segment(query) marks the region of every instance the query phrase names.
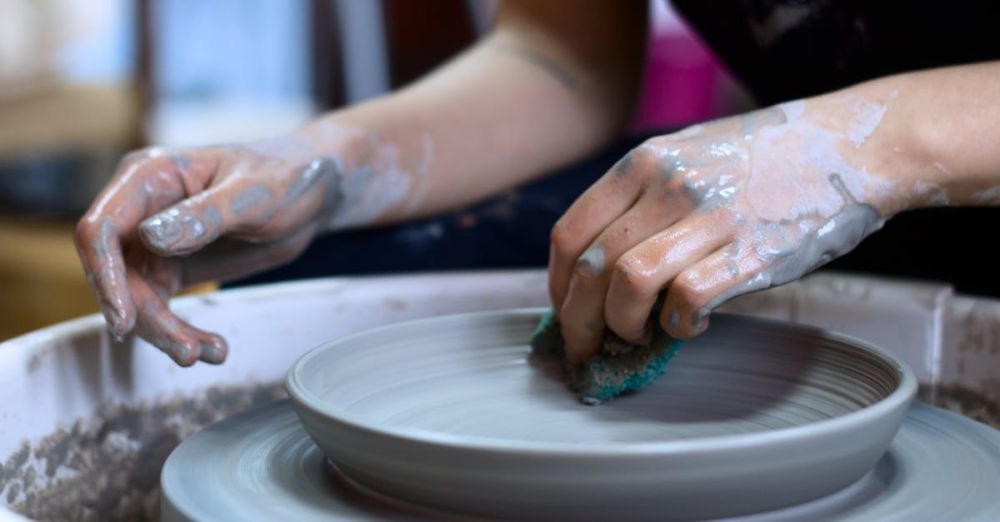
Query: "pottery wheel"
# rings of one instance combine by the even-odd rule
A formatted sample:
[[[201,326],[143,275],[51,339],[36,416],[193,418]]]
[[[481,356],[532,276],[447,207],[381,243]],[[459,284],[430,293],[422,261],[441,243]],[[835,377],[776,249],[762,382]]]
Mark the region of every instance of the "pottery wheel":
[[[439,520],[449,518],[447,514],[400,502],[360,488],[341,475],[308,436],[287,399],[222,420],[185,440],[168,458],[161,475],[163,520],[308,520],[372,521],[428,519]],[[747,521],[810,521],[820,519],[842,521],[975,520],[1000,520],[1000,431],[939,408],[918,404],[912,407],[884,458],[863,479],[834,495],[794,507],[730,520]]]

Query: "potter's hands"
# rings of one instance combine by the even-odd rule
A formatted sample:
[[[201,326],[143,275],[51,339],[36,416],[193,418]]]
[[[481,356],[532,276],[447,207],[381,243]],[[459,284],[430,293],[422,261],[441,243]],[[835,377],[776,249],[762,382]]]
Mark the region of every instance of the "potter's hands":
[[[596,353],[605,326],[629,341],[641,341],[651,335],[650,313],[662,290],[667,292],[658,320],[670,335],[686,339],[706,329],[709,311],[734,296],[793,280],[851,249],[883,223],[882,180],[867,172],[862,146],[885,110],[883,106],[857,104],[856,110],[824,115],[801,101],[689,128],[676,134],[653,138],[628,154],[574,203],[553,228],[550,261],[550,296],[558,310],[569,359],[580,362]]]
[[[112,332],[119,338],[133,331],[165,352],[178,364],[188,366],[199,360],[218,364],[227,357],[227,344],[220,336],[195,328],[168,310],[168,298],[182,287],[211,280],[230,279],[288,262],[300,253],[331,216],[342,194],[339,160],[331,156],[316,156],[284,139],[239,146],[227,146],[172,150],[150,149],[129,154],[121,162],[114,177],[79,223],[74,239],[86,273]]]

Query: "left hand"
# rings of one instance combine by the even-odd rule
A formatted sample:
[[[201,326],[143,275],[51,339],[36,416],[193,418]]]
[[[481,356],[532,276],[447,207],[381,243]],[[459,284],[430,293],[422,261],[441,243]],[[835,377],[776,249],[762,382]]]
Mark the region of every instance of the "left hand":
[[[733,296],[789,282],[855,247],[863,238],[879,228],[890,211],[891,182],[868,171],[879,163],[866,155],[864,145],[885,112],[885,105],[865,101],[842,104],[853,109],[828,111],[809,107],[811,102],[797,101],[740,116],[695,126],[678,133],[654,138],[630,152],[577,200],[553,228],[550,259],[550,294],[558,313],[569,359],[582,363],[597,351],[605,326],[627,340],[638,343],[651,336],[650,312],[663,290],[667,293],[658,320],[669,334],[683,339],[706,330],[710,311]]]
[[[321,152],[310,147],[305,140],[293,135],[244,144],[175,149],[152,148],[132,153],[123,158],[116,174],[78,224],[75,241],[85,272],[113,334],[118,338],[134,332],[169,355],[178,365],[189,366],[200,361],[219,365],[227,357],[228,345],[221,336],[195,327],[170,310],[169,298],[183,287],[210,281],[230,280],[280,265],[298,256],[318,234],[342,222],[356,222],[372,213],[372,205],[364,206],[366,194],[375,193],[369,149],[370,140],[353,136],[354,131],[329,132],[327,149]]]

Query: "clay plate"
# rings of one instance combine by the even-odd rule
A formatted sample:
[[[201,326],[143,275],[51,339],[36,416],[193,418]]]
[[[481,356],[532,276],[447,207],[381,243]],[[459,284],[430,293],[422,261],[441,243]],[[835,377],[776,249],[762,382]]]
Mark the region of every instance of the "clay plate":
[[[733,516],[797,505],[836,492],[859,480],[882,456],[900,424],[917,387],[914,376],[900,361],[867,343],[814,328],[748,318],[717,316],[709,332],[688,343],[656,384],[641,393],[595,407],[582,405],[566,390],[555,365],[529,357],[528,339],[543,310],[533,309],[446,316],[391,325],[327,343],[303,356],[291,369],[286,384],[306,431],[350,480],[392,498],[449,512],[515,519],[587,518],[668,520]]]

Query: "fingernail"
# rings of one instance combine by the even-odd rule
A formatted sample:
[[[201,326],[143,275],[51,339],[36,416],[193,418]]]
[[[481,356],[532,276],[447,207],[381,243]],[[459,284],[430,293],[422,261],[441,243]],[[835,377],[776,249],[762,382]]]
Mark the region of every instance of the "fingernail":
[[[678,311],[675,310],[670,312],[668,322],[668,326],[671,331],[675,331],[679,328],[680,320],[680,315]]]
[[[189,214],[182,214],[176,209],[170,209],[148,219],[141,224],[140,228],[148,244],[155,249],[165,252],[183,254],[188,250],[202,245],[204,239],[208,232],[208,228],[202,220]],[[216,227],[221,220],[214,208],[209,207],[206,211],[206,215]]]
[[[598,277],[604,272],[605,258],[605,254],[603,246],[595,244],[587,248],[581,256],[576,260],[576,267],[594,277]]]
[[[128,332],[125,324],[124,317],[113,307],[105,303],[101,308],[101,309],[106,321],[109,331],[118,342],[122,342],[125,336]]]
[[[205,362],[212,364],[220,364],[224,362],[226,358],[228,350],[223,341],[219,340],[215,341],[201,342],[201,359]]]
[[[181,237],[183,230],[182,226],[177,220],[176,210],[158,214],[147,219],[140,224],[140,230],[152,246],[163,249],[167,248]]]
[[[183,367],[188,367],[194,365],[198,359],[198,349],[193,346],[178,343],[173,349],[173,358],[177,364]]]
[[[206,234],[206,228],[200,220],[190,215],[186,215],[182,217],[184,235],[185,237],[189,237],[195,239],[199,239]]]

